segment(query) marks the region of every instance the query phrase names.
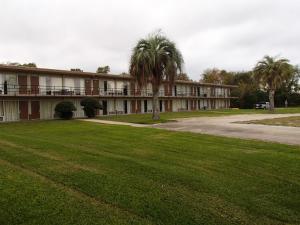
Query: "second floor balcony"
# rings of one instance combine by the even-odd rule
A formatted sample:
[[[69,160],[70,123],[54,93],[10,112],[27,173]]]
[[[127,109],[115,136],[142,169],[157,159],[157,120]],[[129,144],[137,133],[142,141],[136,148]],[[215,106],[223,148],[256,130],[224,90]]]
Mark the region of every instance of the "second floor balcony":
[[[0,87],[0,96],[78,96],[76,97],[85,96],[96,96],[119,97],[125,96],[136,97],[152,97],[153,93],[151,89],[139,89],[117,88],[87,88],[81,87],[59,86],[44,86],[40,85],[36,86],[29,86],[2,84]],[[205,93],[201,93],[178,91],[171,91],[167,93],[163,90],[160,90],[159,95],[161,97],[191,97],[206,98],[213,97],[224,98],[229,96],[224,94],[214,95]]]

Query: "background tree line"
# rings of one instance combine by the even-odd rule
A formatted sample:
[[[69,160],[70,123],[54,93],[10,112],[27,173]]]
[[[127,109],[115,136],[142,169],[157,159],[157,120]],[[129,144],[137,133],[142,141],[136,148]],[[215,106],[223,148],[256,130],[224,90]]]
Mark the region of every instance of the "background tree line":
[[[236,85],[239,87],[232,89],[231,95],[239,99],[231,99],[231,106],[241,108],[253,108],[255,103],[263,101],[269,101],[269,94],[273,87],[275,93],[274,100],[276,108],[285,106],[285,101],[287,100],[289,106],[300,106],[300,86],[299,82],[300,76],[300,71],[298,66],[290,65],[286,59],[278,59],[267,56],[262,59],[264,60],[259,61],[254,69],[250,71],[233,72],[214,68],[205,70],[200,81],[209,83],[231,85]]]

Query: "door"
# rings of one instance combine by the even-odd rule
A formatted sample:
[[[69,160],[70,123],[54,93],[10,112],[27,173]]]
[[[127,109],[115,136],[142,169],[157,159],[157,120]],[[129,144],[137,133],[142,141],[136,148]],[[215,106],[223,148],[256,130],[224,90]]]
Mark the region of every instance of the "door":
[[[169,110],[168,104],[168,100],[165,100],[164,103],[165,108],[164,106],[165,109],[165,112],[168,112]]]
[[[144,113],[147,113],[148,111],[147,104],[147,100],[144,100]]]
[[[38,101],[31,101],[31,112],[30,119],[40,119],[40,102]]]
[[[137,112],[140,113],[141,113],[141,100],[137,100]]]
[[[128,113],[127,100],[124,100],[123,102],[124,110],[124,114],[127,114]]]
[[[197,87],[197,95],[200,96],[200,87]]]
[[[104,91],[106,94],[108,87],[107,81],[104,81]]]
[[[107,101],[105,100],[102,102],[103,106],[103,115],[107,115]]]
[[[136,113],[136,100],[131,100],[131,113]]]
[[[7,81],[4,81],[4,94],[8,94],[8,85]]]
[[[87,79],[85,81],[85,95],[91,95],[91,80]]]
[[[93,80],[93,95],[99,95],[99,80]]]
[[[39,77],[37,76],[30,76],[31,90],[31,94],[37,95],[38,93],[39,95]]]
[[[20,120],[28,120],[28,101],[19,101],[19,106]]]
[[[126,96],[128,95],[128,86],[126,84],[123,89],[123,95]]]
[[[20,94],[27,94],[27,76],[25,75],[19,75],[18,77],[19,93]]]
[[[159,107],[161,113],[163,109],[163,104],[162,100],[159,100]]]

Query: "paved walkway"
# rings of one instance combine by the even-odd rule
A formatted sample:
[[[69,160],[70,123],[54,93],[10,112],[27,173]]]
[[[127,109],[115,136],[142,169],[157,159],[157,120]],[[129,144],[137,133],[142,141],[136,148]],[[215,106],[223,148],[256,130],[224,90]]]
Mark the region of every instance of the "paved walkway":
[[[243,121],[256,120],[276,118],[292,116],[300,116],[299,112],[298,114],[257,114],[239,115],[216,117],[197,117],[193,118],[177,119],[177,122],[173,122],[153,125],[153,127],[170,130],[179,131],[187,131],[197,133],[201,133],[224,136],[229,137],[234,137],[246,139],[256,139],[266,141],[276,142],[296,145],[300,145],[300,127],[274,126],[254,124],[241,124],[236,122]]]
[[[142,124],[138,124],[130,123],[115,121],[104,120],[92,119],[80,119],[78,120],[84,121],[98,123],[104,124],[117,125],[125,125],[135,127],[146,127],[150,125]]]

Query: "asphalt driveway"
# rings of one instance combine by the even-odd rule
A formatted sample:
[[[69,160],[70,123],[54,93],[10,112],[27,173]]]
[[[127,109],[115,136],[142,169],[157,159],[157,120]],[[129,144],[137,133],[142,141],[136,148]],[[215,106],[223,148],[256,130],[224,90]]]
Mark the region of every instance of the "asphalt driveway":
[[[177,119],[177,122],[173,122],[153,125],[153,127],[158,128],[177,131],[187,131],[197,133],[201,133],[224,136],[229,137],[233,137],[247,139],[256,139],[266,141],[276,142],[296,145],[300,145],[300,127],[274,126],[254,124],[243,124],[238,122],[254,120],[267,119],[284,117],[295,116],[300,116],[300,114],[255,114],[249,115],[239,115],[216,117],[200,117],[181,119]]]

